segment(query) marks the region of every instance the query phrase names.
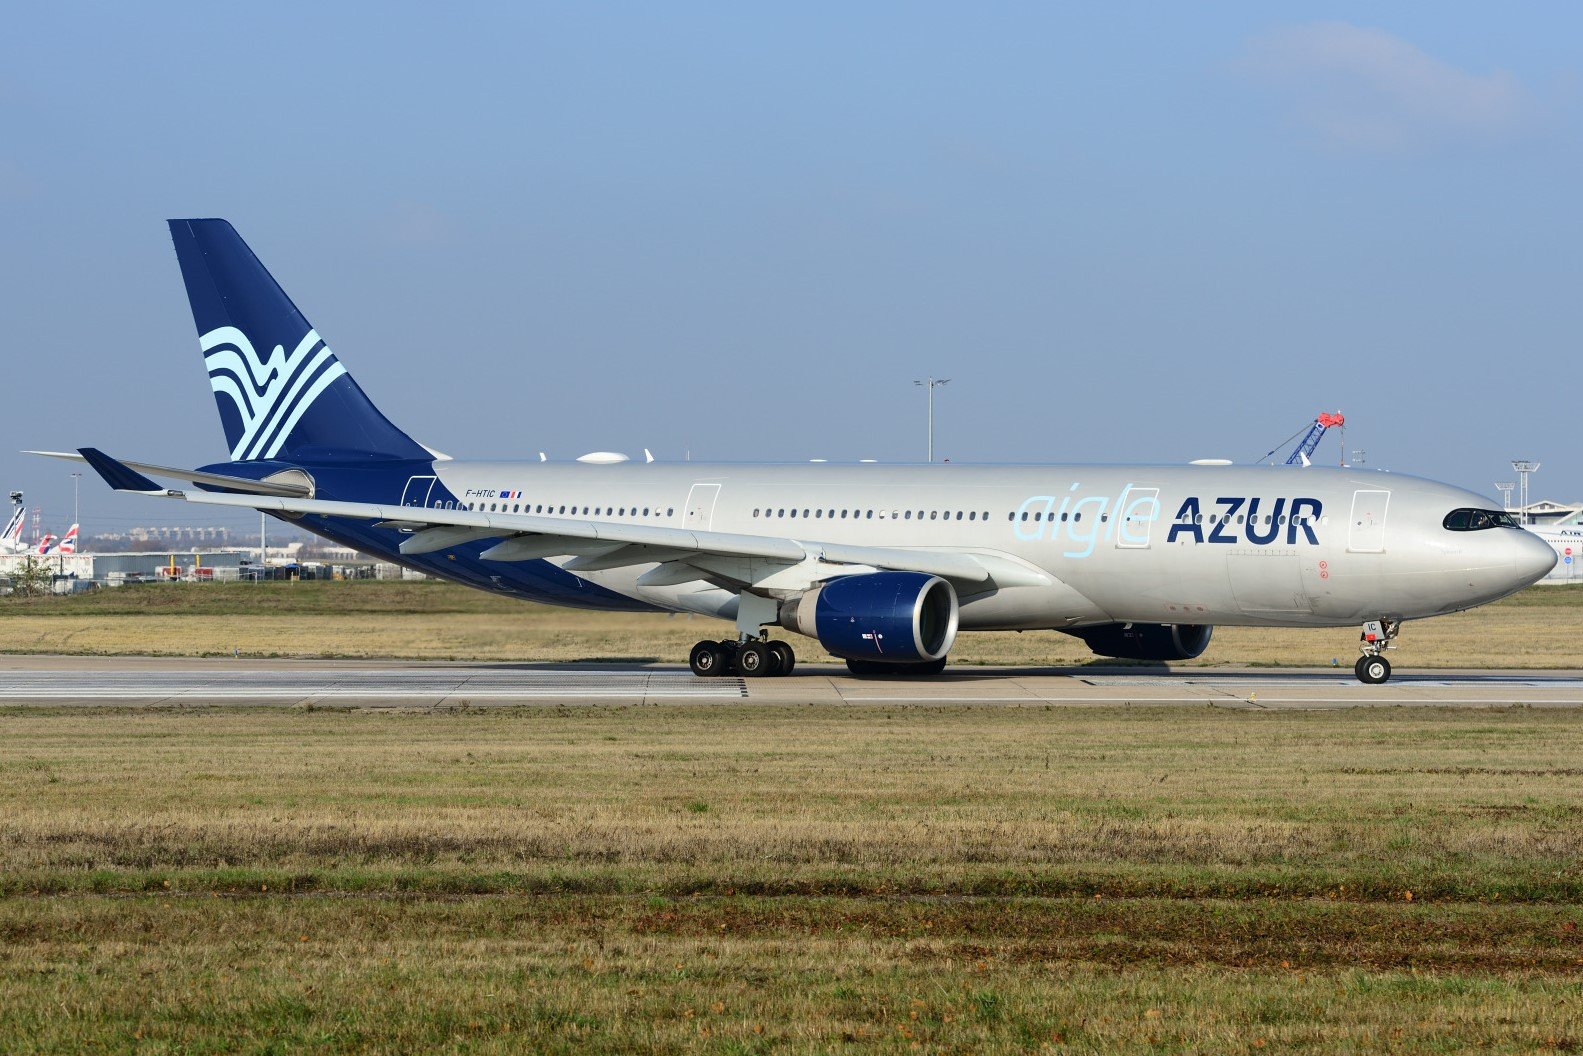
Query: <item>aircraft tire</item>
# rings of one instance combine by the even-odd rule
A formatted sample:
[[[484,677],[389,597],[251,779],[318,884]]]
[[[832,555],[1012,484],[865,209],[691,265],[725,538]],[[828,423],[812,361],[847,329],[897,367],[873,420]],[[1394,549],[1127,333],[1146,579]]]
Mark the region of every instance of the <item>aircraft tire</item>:
[[[776,673],[777,659],[767,643],[760,641],[749,641],[742,644],[737,651],[736,666],[739,672],[745,676],[752,677],[770,676]]]
[[[795,668],[796,660],[794,649],[787,643],[782,641],[773,641],[769,643],[771,649],[779,659],[779,665],[773,674],[780,675],[790,675]]]
[[[692,649],[689,658],[689,665],[694,675],[700,677],[714,677],[723,674],[727,666],[727,656],[717,643],[712,641],[700,641]]]
[[[1355,666],[1355,672],[1358,679],[1365,684],[1376,685],[1385,683],[1391,676],[1391,664],[1382,656],[1362,656]]]

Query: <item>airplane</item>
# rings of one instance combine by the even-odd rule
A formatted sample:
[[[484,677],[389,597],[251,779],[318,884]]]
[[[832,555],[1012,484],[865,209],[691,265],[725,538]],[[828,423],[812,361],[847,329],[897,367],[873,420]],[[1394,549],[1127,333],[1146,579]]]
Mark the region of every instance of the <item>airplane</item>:
[[[30,548],[20,540],[25,520],[26,508],[21,504],[22,492],[12,492],[14,506],[12,516],[0,533],[0,553],[11,554],[19,554],[25,552]]]
[[[234,229],[223,219],[178,219],[168,223],[230,455],[196,470],[119,460],[91,447],[43,454],[86,461],[113,489],[203,504],[261,510],[335,542],[435,576],[506,596],[591,609],[701,613],[735,623],[735,636],[696,643],[688,661],[697,676],[789,674],[797,659],[789,642],[770,638],[775,628],[813,638],[857,675],[920,676],[941,672],[959,631],[1053,629],[1075,636],[1100,656],[1156,663],[1202,655],[1216,625],[1362,628],[1356,677],[1376,685],[1392,674],[1386,657],[1404,622],[1468,609],[1510,595],[1547,574],[1555,552],[1482,496],[1448,485],[1372,469],[1229,465],[739,464],[459,460],[421,444],[383,415]],[[167,477],[193,486],[169,489],[150,477]]]
[[[38,543],[34,551],[37,556],[46,556],[52,553],[56,539],[54,535],[49,533],[45,533]]]
[[[67,533],[59,542],[56,547],[56,553],[71,555],[77,552],[76,547],[79,530],[79,524],[73,523]]]

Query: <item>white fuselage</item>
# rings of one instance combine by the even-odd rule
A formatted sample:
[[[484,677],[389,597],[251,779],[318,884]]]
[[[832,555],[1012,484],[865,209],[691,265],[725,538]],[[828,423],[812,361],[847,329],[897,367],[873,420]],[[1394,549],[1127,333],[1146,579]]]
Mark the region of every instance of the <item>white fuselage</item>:
[[[439,461],[433,473],[461,508],[790,538],[805,541],[990,554],[1042,574],[1045,582],[962,593],[962,629],[1068,628],[1115,621],[1191,624],[1335,626],[1382,618],[1416,618],[1469,608],[1522,588],[1549,568],[1549,550],[1529,534],[1506,529],[1450,532],[1441,523],[1453,508],[1490,508],[1490,500],[1446,485],[1377,471],[1288,467],[1164,466],[1043,466],[629,463],[613,465]],[[705,582],[645,587],[637,581],[651,565],[577,573],[601,587],[661,608],[729,617],[737,594]],[[429,506],[432,482],[414,476],[404,503]]]

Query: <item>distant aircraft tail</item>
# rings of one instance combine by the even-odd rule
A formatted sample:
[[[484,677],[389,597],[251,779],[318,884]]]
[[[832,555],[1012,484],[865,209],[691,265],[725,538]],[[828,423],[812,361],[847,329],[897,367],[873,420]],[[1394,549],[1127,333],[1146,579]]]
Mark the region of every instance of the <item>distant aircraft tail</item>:
[[[47,532],[39,542],[35,553],[40,556],[45,556],[49,554],[53,551],[54,547],[55,537]]]
[[[67,533],[61,540],[56,551],[63,554],[75,554],[77,550],[77,544],[79,525],[75,523],[70,526]]]
[[[390,422],[373,404],[227,220],[221,219],[178,219],[169,225],[231,456],[234,461],[277,459],[288,461],[379,459],[428,459],[433,455]]]
[[[11,548],[19,547],[26,513],[25,507],[19,505],[15,507],[11,518],[0,535],[0,546]]]

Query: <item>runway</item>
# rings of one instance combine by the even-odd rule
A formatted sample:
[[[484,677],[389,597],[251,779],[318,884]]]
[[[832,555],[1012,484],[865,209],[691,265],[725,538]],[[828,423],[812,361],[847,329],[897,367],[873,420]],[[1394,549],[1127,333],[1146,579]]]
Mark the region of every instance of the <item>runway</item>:
[[[1583,671],[1445,671],[1400,673],[1382,687],[1359,684],[1348,669],[1275,670],[1240,668],[1163,670],[1159,668],[959,668],[934,678],[888,680],[851,677],[843,668],[810,666],[787,678],[698,678],[676,666],[264,660],[0,656],[0,704],[88,706],[312,706],[374,708],[457,708],[543,704],[616,705],[652,704],[1105,706],[1110,705],[1213,706],[1257,710],[1403,706],[1500,706],[1583,707]]]

